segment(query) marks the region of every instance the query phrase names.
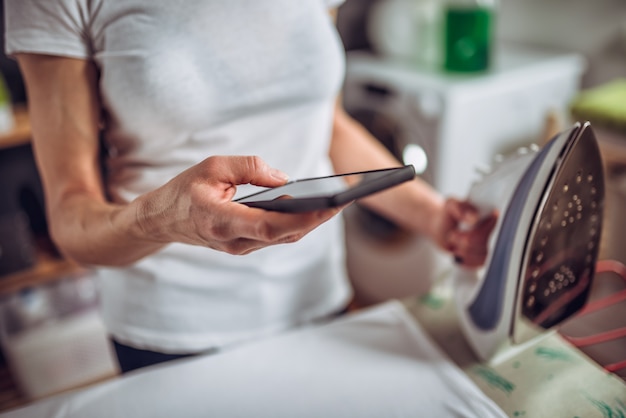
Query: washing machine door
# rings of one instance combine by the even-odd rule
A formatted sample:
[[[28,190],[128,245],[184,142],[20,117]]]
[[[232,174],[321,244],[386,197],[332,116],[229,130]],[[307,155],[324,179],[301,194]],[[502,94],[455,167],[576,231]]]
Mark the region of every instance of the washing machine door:
[[[434,116],[422,111],[423,100],[414,92],[407,91],[389,80],[383,80],[375,75],[350,77],[348,73],[344,91],[343,103],[347,113],[362,125],[400,161],[414,166],[418,176],[429,184],[434,184],[436,153],[436,142],[438,121]],[[390,221],[357,205],[361,209],[359,215],[368,227],[369,232],[384,240],[399,239],[405,234]]]
[[[360,79],[352,81],[348,79],[344,92],[343,104],[346,110],[352,117],[360,123],[392,153],[399,160],[407,164],[413,164],[418,175],[430,184],[434,184],[434,171],[432,165],[436,159],[437,118],[424,113],[422,108],[424,100],[416,93],[404,91],[390,83],[373,79]]]
[[[437,257],[436,250],[429,240],[399,227],[391,221],[356,203],[345,211],[348,272],[352,281],[357,302],[365,305],[379,302],[392,298],[401,298],[426,292],[431,284]],[[418,98],[391,81],[378,78],[373,72],[370,76],[356,76],[348,72],[344,89],[343,104],[348,114],[361,124],[401,162],[414,165],[418,176],[433,185],[435,169],[431,165],[436,159],[437,120],[421,112]]]

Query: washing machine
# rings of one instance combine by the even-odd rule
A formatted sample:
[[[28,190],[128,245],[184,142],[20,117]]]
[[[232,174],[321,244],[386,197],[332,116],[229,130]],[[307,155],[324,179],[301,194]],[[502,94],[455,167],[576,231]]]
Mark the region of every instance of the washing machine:
[[[544,140],[550,121],[554,131],[561,127],[554,125],[555,120],[565,126],[569,121],[568,105],[578,91],[585,68],[584,59],[578,54],[549,52],[511,45],[499,47],[495,55],[495,63],[490,71],[479,74],[447,74],[417,67],[413,64],[397,59],[380,57],[366,52],[350,51],[347,57],[347,71],[343,94],[343,104],[349,114],[363,125],[401,161],[414,164],[419,176],[445,195],[463,198],[482,169],[486,168],[498,156]],[[400,298],[424,292],[450,268],[451,260],[424,237],[410,233],[356,203],[345,211],[348,271],[354,286],[357,303],[365,305],[393,298]]]

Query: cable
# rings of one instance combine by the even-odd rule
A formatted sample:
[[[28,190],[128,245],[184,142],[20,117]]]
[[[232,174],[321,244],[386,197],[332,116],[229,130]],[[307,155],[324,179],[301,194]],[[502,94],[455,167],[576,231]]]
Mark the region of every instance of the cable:
[[[571,344],[578,348],[610,341],[617,339],[626,337],[626,326],[612,330],[582,337],[573,337],[561,334]],[[626,300],[626,288],[616,293],[588,303],[575,317],[577,318],[609,307],[619,302]],[[604,260],[596,262],[596,274],[603,273],[614,273],[620,276],[626,283],[626,265],[616,260]],[[626,359],[620,361],[602,366],[609,372],[614,372],[626,368]]]

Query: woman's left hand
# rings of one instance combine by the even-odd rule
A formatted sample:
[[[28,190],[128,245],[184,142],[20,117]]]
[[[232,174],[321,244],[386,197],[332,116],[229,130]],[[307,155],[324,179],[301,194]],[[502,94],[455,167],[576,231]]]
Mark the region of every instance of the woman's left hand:
[[[447,198],[436,224],[435,240],[439,246],[453,254],[456,262],[466,267],[480,267],[485,263],[487,256],[489,239],[497,222],[498,214],[495,210],[487,215],[481,217],[477,208],[468,201],[463,201],[452,198]]]

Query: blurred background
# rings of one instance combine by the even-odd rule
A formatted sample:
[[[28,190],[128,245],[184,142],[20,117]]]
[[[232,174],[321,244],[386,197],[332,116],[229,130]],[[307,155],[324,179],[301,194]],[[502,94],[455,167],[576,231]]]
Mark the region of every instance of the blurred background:
[[[626,203],[624,135],[626,128],[626,2],[619,0],[601,0],[596,2],[559,0],[348,0],[339,8],[338,26],[348,54],[348,65],[344,94],[344,106],[397,156],[415,164],[422,177],[446,194],[462,197],[495,159],[533,143],[540,145],[576,121],[591,121],[601,142],[606,165],[609,191],[602,257],[625,260],[623,207]],[[386,221],[359,208],[347,213],[349,264],[359,298],[366,303],[422,290],[429,285],[428,280],[414,281],[409,277],[417,271],[425,271],[424,277],[438,277],[441,265],[421,238],[407,236]],[[382,283],[376,278],[391,270],[395,279]]]
[[[583,54],[588,64],[580,87],[588,88],[610,81],[615,78],[626,76],[626,4],[620,0],[601,0],[594,2],[582,0],[526,0],[522,2],[513,0],[482,3],[495,5],[493,42],[500,45],[519,44],[545,49]],[[413,49],[415,54],[419,54],[418,48],[424,41],[419,39],[419,22],[435,19],[423,16],[436,14],[431,10],[447,3],[443,0],[347,0],[339,10],[338,27],[347,50],[368,50],[380,55],[391,55],[386,53]],[[385,4],[400,5],[406,12],[404,16],[398,15],[386,21],[386,33],[376,33],[376,27],[383,18]],[[397,36],[397,48],[388,47],[387,39],[391,37],[390,32]],[[415,24],[407,23],[411,19]]]
[[[399,158],[414,165],[423,178],[445,194],[461,197],[504,155],[525,151],[532,144],[541,145],[577,121],[591,121],[599,143],[605,170],[606,194],[600,260],[626,261],[626,2],[619,0],[601,0],[593,2],[582,0],[349,0],[339,9],[338,26],[347,51],[348,63],[343,103],[350,114],[362,123]],[[444,259],[421,237],[411,235],[355,204],[346,211],[348,266],[359,303],[366,305],[394,297],[421,294],[450,271],[450,260]],[[598,273],[589,300],[605,305],[605,309],[566,321],[559,329],[563,334],[580,338],[600,332],[614,333],[617,337],[581,349],[600,365],[623,364],[626,359],[626,297],[626,284],[621,276]],[[615,370],[622,378],[626,378],[625,368]]]
[[[626,1],[616,0],[347,0],[338,10],[337,25],[347,53],[347,70],[343,98],[346,109],[401,160],[414,164],[422,177],[443,193],[463,198],[475,180],[499,157],[534,144],[540,145],[576,121],[591,121],[600,142],[605,164],[607,191],[601,259],[626,260]],[[41,189],[30,146],[30,132],[24,87],[16,63],[0,53],[0,261],[0,411],[36,399],[112,377],[118,373],[97,315],[97,287],[88,272],[59,256],[48,238]],[[387,220],[354,204],[346,212],[348,267],[359,305],[366,306],[392,298],[401,298],[426,292],[432,283],[445,274],[450,264],[426,240],[400,229]],[[606,295],[626,289],[622,280],[599,280],[595,295]],[[621,340],[595,354],[600,361],[615,361],[601,356],[626,354],[626,341]],[[607,316],[626,319],[624,310]],[[606,326],[606,315],[596,320]]]

